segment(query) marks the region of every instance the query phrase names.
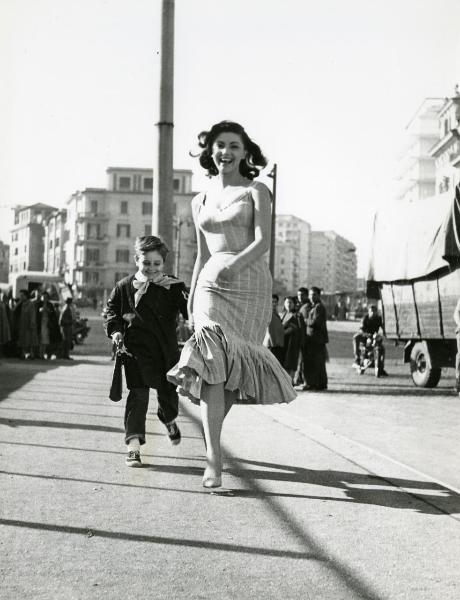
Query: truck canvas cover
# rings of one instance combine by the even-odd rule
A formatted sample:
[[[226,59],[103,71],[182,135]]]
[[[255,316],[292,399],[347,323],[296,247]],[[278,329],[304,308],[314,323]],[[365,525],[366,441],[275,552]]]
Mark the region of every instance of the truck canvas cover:
[[[368,277],[368,281],[383,283],[411,281],[436,278],[460,266],[460,188],[458,185],[453,194],[446,193],[410,203],[394,203],[375,215]]]
[[[366,295],[371,298],[381,298],[386,337],[405,340],[416,339],[455,339],[455,327],[453,312],[460,294],[460,187],[451,194],[447,193],[411,203],[396,203],[378,212],[375,217]]]

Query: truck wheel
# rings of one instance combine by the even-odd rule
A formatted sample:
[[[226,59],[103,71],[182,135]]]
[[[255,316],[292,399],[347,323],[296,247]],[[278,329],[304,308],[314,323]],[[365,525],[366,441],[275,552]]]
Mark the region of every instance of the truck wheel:
[[[411,374],[414,384],[419,387],[432,388],[436,387],[441,377],[441,368],[434,368],[430,366],[431,362],[429,356],[426,344],[417,342],[412,349],[410,359],[410,366]]]

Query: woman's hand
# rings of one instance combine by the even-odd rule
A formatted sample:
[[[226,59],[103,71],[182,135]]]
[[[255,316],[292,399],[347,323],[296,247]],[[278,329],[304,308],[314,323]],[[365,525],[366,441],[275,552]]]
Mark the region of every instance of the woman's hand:
[[[233,256],[216,272],[216,279],[230,282],[234,280],[238,273],[238,269],[236,267],[235,260]]]

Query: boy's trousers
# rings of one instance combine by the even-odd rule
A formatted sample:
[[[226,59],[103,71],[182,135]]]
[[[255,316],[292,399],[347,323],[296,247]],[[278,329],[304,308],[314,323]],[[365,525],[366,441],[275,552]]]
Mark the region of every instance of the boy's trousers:
[[[124,420],[125,432],[125,442],[128,443],[130,439],[138,437],[141,445],[145,443],[146,418],[149,402],[149,386],[141,387],[132,387],[129,391],[126,403]],[[178,414],[178,397],[175,386],[167,381],[165,377],[160,380],[157,389],[158,407],[157,414],[160,421],[165,424],[175,420]]]

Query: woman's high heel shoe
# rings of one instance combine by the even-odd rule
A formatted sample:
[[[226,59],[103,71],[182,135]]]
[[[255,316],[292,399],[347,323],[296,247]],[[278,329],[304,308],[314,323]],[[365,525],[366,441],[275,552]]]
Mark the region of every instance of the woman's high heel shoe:
[[[214,470],[209,467],[206,467],[203,477],[202,485],[206,488],[216,488],[222,486],[222,477],[214,472]]]

